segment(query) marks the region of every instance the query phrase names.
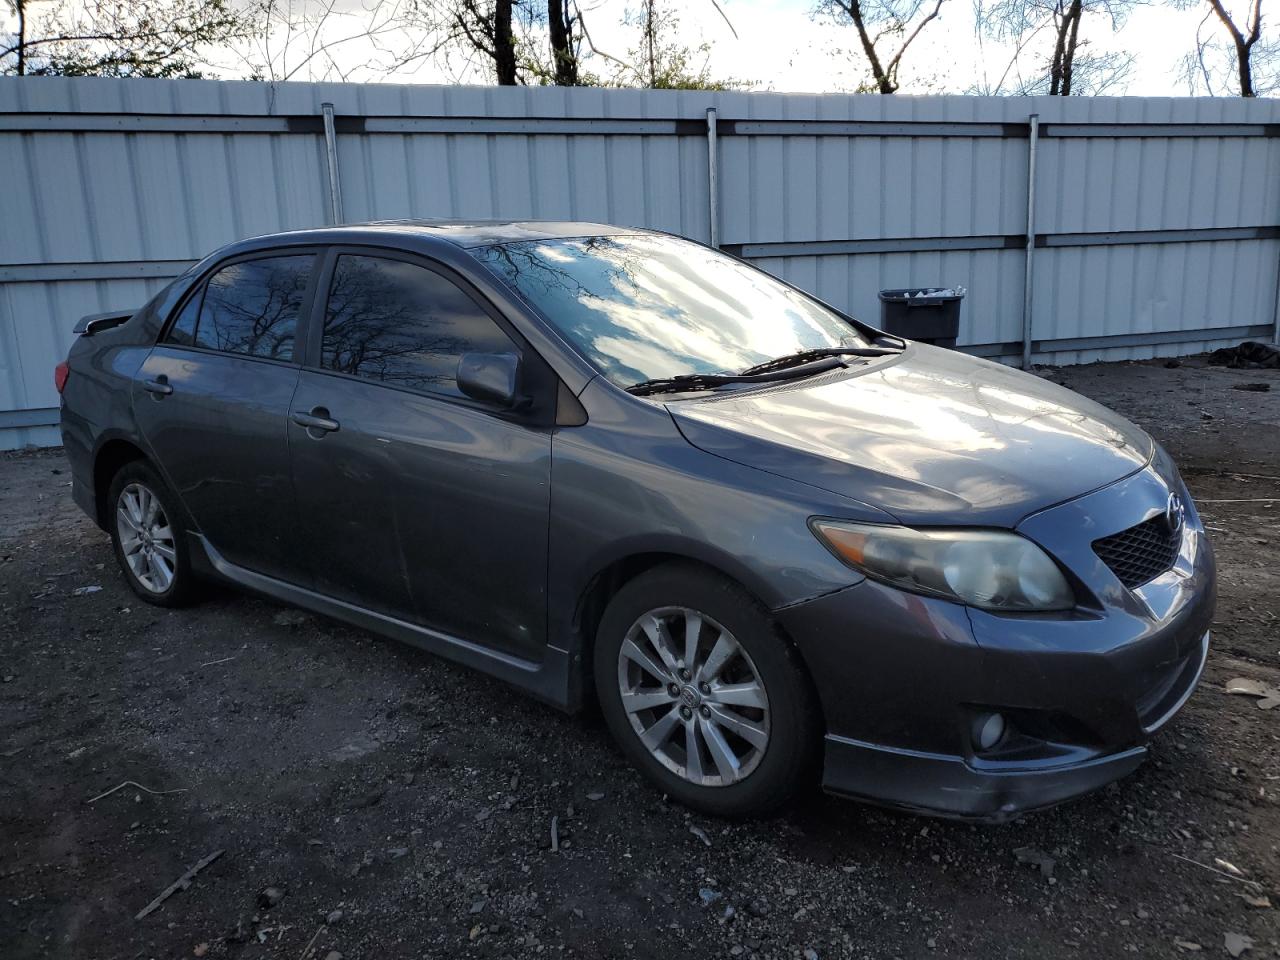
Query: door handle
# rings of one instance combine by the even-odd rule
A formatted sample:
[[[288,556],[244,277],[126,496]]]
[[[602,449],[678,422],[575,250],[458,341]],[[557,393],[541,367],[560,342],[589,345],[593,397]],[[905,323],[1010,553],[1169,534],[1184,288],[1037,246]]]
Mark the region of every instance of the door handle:
[[[307,413],[296,411],[291,414],[292,421],[310,431],[318,431],[322,433],[333,432],[339,430],[340,426],[339,422],[328,417],[328,410],[322,407],[315,407],[311,412]]]
[[[156,379],[144,381],[142,385],[145,390],[157,396],[165,396],[173,393],[173,387],[168,383],[167,376],[161,374]]]

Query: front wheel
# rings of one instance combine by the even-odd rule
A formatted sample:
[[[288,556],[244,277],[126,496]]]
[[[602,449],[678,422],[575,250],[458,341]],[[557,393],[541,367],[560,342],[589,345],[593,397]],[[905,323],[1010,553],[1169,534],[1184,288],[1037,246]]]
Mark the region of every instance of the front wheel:
[[[595,680],[603,714],[616,740],[635,765],[668,794],[696,810],[725,816],[760,814],[780,805],[808,780],[821,738],[812,686],[798,656],[757,602],[737,584],[690,565],[669,565],[649,571],[624,586],[608,605],[598,631],[595,655]]]
[[[148,602],[162,606],[181,606],[191,601],[196,589],[176,501],[159,475],[148,465],[139,460],[123,466],[113,479],[108,494],[110,508],[110,529],[117,560],[133,592]]]

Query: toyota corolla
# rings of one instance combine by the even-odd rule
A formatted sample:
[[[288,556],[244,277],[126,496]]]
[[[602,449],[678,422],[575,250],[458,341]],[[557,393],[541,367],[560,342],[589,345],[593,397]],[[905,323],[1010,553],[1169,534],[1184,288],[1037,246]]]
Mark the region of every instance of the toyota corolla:
[[[56,377],[75,499],[111,536],[124,578],[142,599],[165,606],[191,602],[202,579],[217,579],[387,635],[482,670],[569,711],[597,702],[620,748],[660,790],[701,811],[737,816],[772,809],[818,776],[829,792],[949,816],[997,820],[1088,792],[1137,768],[1151,738],[1189,698],[1205,663],[1215,592],[1213,550],[1174,463],[1148,435],[1114,413],[1063,388],[1001,365],[887,335],[733,257],[665,234],[584,223],[447,223],[403,221],[298,231],[233,243],[197,264],[140,310],[88,317]]]

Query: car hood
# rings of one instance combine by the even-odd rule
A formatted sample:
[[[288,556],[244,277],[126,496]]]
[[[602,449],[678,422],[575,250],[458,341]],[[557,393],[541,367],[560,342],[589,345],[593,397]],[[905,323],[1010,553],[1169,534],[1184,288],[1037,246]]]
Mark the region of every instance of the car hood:
[[[915,343],[897,358],[760,390],[671,403],[668,408],[685,438],[705,452],[837,493],[885,511],[904,523],[1014,526],[1028,514],[1107,485],[1143,467],[1154,454],[1154,442],[1145,433],[1107,408],[1038,377],[1002,365]]]

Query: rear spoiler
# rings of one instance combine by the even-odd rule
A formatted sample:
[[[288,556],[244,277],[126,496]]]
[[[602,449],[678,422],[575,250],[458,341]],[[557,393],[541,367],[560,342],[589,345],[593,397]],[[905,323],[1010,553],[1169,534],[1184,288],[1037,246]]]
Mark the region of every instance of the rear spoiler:
[[[74,333],[81,336],[91,336],[95,333],[119,326],[131,319],[137,311],[133,309],[120,311],[114,311],[84,316],[76,324],[73,329]]]

